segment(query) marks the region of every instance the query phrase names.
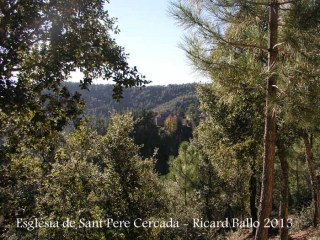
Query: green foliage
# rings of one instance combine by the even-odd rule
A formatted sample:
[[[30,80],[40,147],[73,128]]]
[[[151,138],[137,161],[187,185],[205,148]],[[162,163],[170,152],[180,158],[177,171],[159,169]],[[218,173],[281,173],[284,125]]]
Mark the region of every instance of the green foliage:
[[[100,77],[113,80],[116,84],[114,93],[115,99],[121,97],[122,87],[141,86],[145,81],[137,72],[135,68],[128,68],[127,58],[122,48],[117,45],[110,34],[120,32],[115,25],[115,19],[110,17],[107,10],[103,10],[106,1],[91,1],[83,0],[79,2],[69,1],[65,2],[53,1],[29,1],[21,2],[10,1],[1,4],[1,28],[3,32],[1,36],[1,46],[3,54],[1,64],[1,95],[6,96],[6,101],[0,106],[4,109],[9,109],[16,104],[18,108],[34,102],[32,91],[36,93],[44,89],[58,91],[60,83],[67,79],[72,71],[78,69],[85,75],[81,82],[84,88],[94,79]],[[49,97],[44,94],[43,98]]]
[[[149,86],[142,88],[135,88],[125,89],[123,93],[123,97],[119,103],[116,103],[112,98],[112,85],[98,85],[94,84],[89,87],[89,91],[84,90],[80,91],[83,98],[86,103],[85,113],[90,116],[109,116],[112,111],[116,111],[118,112],[130,110],[131,111],[138,109],[144,109],[156,112],[169,111],[173,113],[183,115],[189,105],[198,103],[198,102],[195,96],[195,88],[194,84],[171,85],[165,86]],[[74,92],[78,90],[77,84],[69,82],[65,83],[70,92]]]
[[[263,124],[265,113],[265,82],[273,74],[277,74],[277,96],[273,100],[277,113],[277,155],[289,160],[289,182],[292,206],[299,210],[312,199],[306,165],[302,166],[304,159],[304,146],[298,140],[302,133],[311,135],[314,159],[320,157],[318,132],[319,118],[319,2],[310,0],[293,1],[288,4],[282,4],[279,35],[277,67],[274,73],[266,69],[268,57],[267,41],[268,25],[267,6],[253,1],[180,1],[174,4],[173,15],[190,30],[184,49],[195,66],[212,79],[212,84],[197,85],[198,102],[195,98],[194,84],[161,86],[144,88],[122,89],[134,86],[140,87],[147,83],[137,70],[128,66],[127,56],[111,37],[119,31],[103,6],[107,1],[11,1],[0,3],[0,138],[0,233],[2,238],[9,239],[217,239],[219,229],[192,229],[192,219],[221,220],[227,217],[255,217],[258,183],[261,172],[260,160],[262,153]],[[43,228],[30,231],[16,227],[16,218],[31,220],[37,218],[62,222],[68,219],[78,222],[82,219],[96,221],[108,218],[132,221],[137,218],[161,220],[171,217],[190,225],[174,229],[116,228]],[[194,133],[194,140],[184,143],[192,136],[191,129],[182,125],[177,116],[168,117],[164,127],[155,126],[155,114],[149,110],[167,110],[198,122],[201,109],[202,118]],[[85,108],[76,84],[64,83],[76,69],[82,72],[81,86],[91,90],[80,92],[88,104],[85,112],[90,115],[88,124],[80,120]],[[296,226],[300,228],[311,225],[312,206],[303,208]],[[274,206],[280,203],[280,167],[277,163],[275,170]],[[115,86],[90,85],[94,77],[114,80]],[[169,174],[160,181],[154,169],[166,174],[168,156],[171,154]],[[148,109],[124,115],[110,114],[113,110],[124,111],[141,108]],[[112,98],[120,99],[123,94],[122,103],[115,105]],[[76,128],[66,131],[65,125]],[[319,169],[319,162],[315,161],[315,169]]]
[[[232,1],[179,1],[173,4],[172,14],[180,24],[188,28],[189,32],[183,47],[194,66],[212,79],[212,83],[198,87],[197,94],[199,98],[201,111],[205,113],[205,118],[200,123],[195,132],[195,137],[202,156],[201,166],[201,175],[209,190],[203,188],[200,192],[205,200],[203,207],[207,213],[203,213],[208,219],[225,216],[241,216],[248,214],[254,214],[257,188],[257,177],[260,169],[257,164],[262,152],[262,147],[265,98],[264,86],[263,82],[269,77],[265,68],[267,64],[267,30],[268,24],[266,20],[268,15],[267,8],[261,4],[257,4],[247,1],[238,2]],[[220,208],[215,206],[214,202],[220,202]]]
[[[180,96],[173,99],[167,102],[153,108],[153,111],[158,112],[162,112],[169,111],[175,114],[188,117],[188,108],[191,106],[199,105],[195,95],[183,95],[185,96]],[[194,112],[194,118],[197,119],[199,118],[199,114],[197,115],[196,116],[196,112]],[[191,113],[190,111],[189,114]]]
[[[198,183],[199,174],[197,173],[199,162],[199,158],[197,154],[196,150],[190,147],[189,146],[188,142],[181,142],[179,149],[179,154],[177,158],[172,158],[170,161],[170,172],[168,177],[177,183],[182,192],[179,194],[184,195],[184,201],[187,206],[187,195],[190,191],[192,195],[194,192],[192,193]]]
[[[153,156],[155,152],[156,149],[160,147],[161,143],[160,142],[159,128],[155,125],[155,114],[154,112],[143,109],[144,110],[137,110],[133,112],[134,123],[133,138],[135,143],[140,146],[140,151],[141,156],[148,158]],[[168,159],[161,159],[166,161]]]
[[[206,117],[196,129],[195,136],[205,167],[217,178],[209,187],[214,188],[222,182],[226,187],[221,189],[218,202],[224,202],[228,199],[232,199],[225,210],[236,211],[239,206],[241,215],[247,211],[246,201],[253,190],[252,179],[256,179],[261,169],[257,164],[262,152],[263,124],[265,113],[268,118],[271,109],[276,117],[277,131],[273,131],[274,136],[277,135],[277,154],[291,160],[301,154],[301,146],[296,149],[297,136],[305,131],[312,136],[317,130],[319,115],[318,107],[319,63],[319,3],[311,0],[289,2],[271,1],[279,7],[279,18],[273,21],[280,27],[272,32],[272,22],[268,16],[269,3],[252,1],[198,1],[177,1],[172,4],[172,15],[182,26],[189,30],[183,48],[194,66],[212,79],[212,83],[205,86],[199,86],[198,94],[202,111],[206,113]],[[265,134],[265,161],[270,155],[270,161],[266,161],[264,167],[272,172],[273,165],[268,164],[273,158],[274,141],[269,139],[272,131],[266,123]],[[274,203],[278,204],[279,185],[276,185]],[[276,180],[280,180],[279,166],[276,166]],[[255,205],[256,199],[250,197],[250,206]],[[272,179],[271,174],[262,176],[264,180]],[[265,81],[271,83],[265,91]],[[296,181],[302,183],[298,176],[297,170]],[[299,186],[297,182],[295,191],[299,191]],[[289,180],[295,179],[292,173]],[[261,210],[266,207],[261,204]],[[298,202],[303,198],[297,197]],[[253,186],[257,187],[257,180]]]
[[[89,228],[47,228],[35,229],[30,232],[25,229],[14,228],[17,216],[29,220],[36,218],[62,222],[68,219],[78,222],[82,219],[94,221],[104,220],[108,217],[115,219],[132,221],[137,218],[148,219],[153,217],[157,219],[163,217],[166,211],[165,201],[165,194],[154,171],[154,159],[143,159],[138,155],[139,149],[130,137],[134,125],[131,115],[113,115],[106,134],[102,136],[94,132],[84,125],[68,136],[57,145],[54,151],[52,160],[47,167],[41,160],[43,156],[40,149],[34,149],[32,156],[29,149],[25,147],[21,153],[10,156],[11,161],[7,169],[1,169],[4,180],[9,181],[1,187],[2,210],[6,220],[4,229],[11,229],[4,232],[4,236],[10,237],[15,235],[22,239],[31,239],[35,237],[54,239],[58,238],[71,239],[108,239],[112,238],[129,239],[139,236],[152,237],[152,229],[136,228],[132,227],[115,229],[103,227]]]
[[[132,113],[134,121],[134,128],[131,135],[136,145],[139,145],[139,154],[144,158],[156,157],[157,161],[155,167],[158,173],[162,175],[168,173],[168,160],[170,155],[177,156],[178,152],[179,144],[183,141],[189,140],[192,136],[192,125],[188,126],[182,125],[181,119],[176,116],[171,116],[173,127],[172,132],[167,131],[166,127],[156,126],[155,121],[156,113],[145,109],[134,109]],[[111,120],[107,117],[93,116],[88,116],[88,120],[91,130],[96,131],[101,135],[107,131],[107,123]]]
[[[213,215],[207,218],[213,218],[220,213],[222,217],[226,214],[236,215],[245,213],[251,214],[252,209],[249,208],[249,198],[252,193],[253,184],[258,181],[258,173],[260,172],[259,161],[262,152],[263,120],[264,115],[263,110],[264,101],[262,96],[255,92],[250,91],[250,88],[239,89],[238,94],[226,99],[224,95],[220,95],[220,89],[214,82],[213,84],[203,85],[198,87],[198,94],[202,111],[206,112],[206,118],[201,121],[194,134],[197,141],[197,147],[201,150],[202,158],[200,179],[202,178],[206,185],[210,190],[204,188],[202,193],[204,198],[210,196],[214,203],[220,202],[220,208],[214,211],[206,210]]]
[[[105,6],[108,1],[9,1],[0,2],[0,46],[1,50],[0,63],[0,115],[1,189],[0,193],[1,203],[1,234],[6,237],[14,237],[32,239],[38,234],[44,238],[59,237],[72,239],[76,234],[65,229],[55,232],[37,231],[30,233],[14,228],[15,218],[20,217],[29,220],[35,217],[54,217],[58,221],[70,213],[70,217],[80,218],[81,216],[97,218],[106,210],[104,206],[111,198],[110,193],[117,194],[118,187],[113,168],[105,163],[103,148],[94,148],[104,140],[82,128],[69,138],[65,139],[60,133],[64,127],[72,121],[75,127],[82,125],[80,120],[84,105],[78,92],[71,93],[62,83],[69,79],[72,72],[79,70],[84,76],[79,80],[82,88],[87,88],[93,79],[100,78],[114,81],[112,96],[119,101],[124,87],[141,86],[148,83],[135,67],[131,69],[127,62],[127,57],[122,47],[118,46],[111,35],[120,32],[115,25],[115,19],[109,16]],[[127,158],[141,161],[133,146],[128,146],[132,152]],[[80,232],[86,236],[96,239],[100,234]],[[110,203],[110,208],[116,214],[118,213]],[[114,188],[111,182],[111,177],[115,178]],[[151,174],[150,166],[144,173]],[[118,136],[124,138],[128,135]],[[61,204],[66,207],[61,209]],[[105,237],[109,233],[103,233]]]
[[[299,217],[295,223],[294,226],[294,228],[300,230],[300,229],[304,229],[312,226],[312,220],[313,222],[312,215],[313,217],[314,205],[313,207],[311,203],[311,205],[303,207],[301,211],[299,213]]]
[[[1,30],[0,43],[1,52],[0,61],[0,107],[1,111],[0,118],[1,130],[0,135],[16,138],[13,142],[26,136],[35,137],[34,140],[50,135],[50,131],[60,131],[69,121],[73,121],[77,126],[79,122],[79,117],[83,111],[83,103],[80,98],[80,94],[76,92],[72,94],[61,84],[68,79],[73,71],[80,70],[84,77],[80,81],[82,88],[87,88],[91,83],[93,79],[99,78],[114,80],[113,98],[121,99],[123,87],[142,86],[147,82],[138,72],[136,68],[129,68],[127,61],[127,56],[121,47],[117,45],[111,35],[120,32],[115,25],[115,19],[110,17],[104,7],[106,1],[35,1],[31,0],[25,1],[15,1],[11,0],[0,2],[0,26]]]

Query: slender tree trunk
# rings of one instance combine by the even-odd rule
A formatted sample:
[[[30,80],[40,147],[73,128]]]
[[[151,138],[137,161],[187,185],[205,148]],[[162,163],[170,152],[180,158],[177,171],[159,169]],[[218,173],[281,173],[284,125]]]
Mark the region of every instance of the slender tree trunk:
[[[279,217],[283,222],[283,226],[280,226],[280,239],[283,240],[288,240],[288,229],[287,225],[288,215],[288,209],[289,189],[289,166],[287,160],[285,156],[285,152],[279,150],[279,154],[278,154],[280,161],[282,174],[281,183],[281,197],[279,213]]]
[[[303,133],[303,137],[305,148],[305,156],[307,164],[310,177],[312,192],[312,196],[314,205],[314,209],[313,224],[316,228],[319,222],[319,198],[318,185],[316,176],[315,171],[314,160],[312,151],[311,136],[310,139],[307,133],[305,133],[304,135]]]
[[[268,68],[269,76],[267,80],[266,112],[265,121],[264,148],[263,165],[262,184],[259,211],[259,220],[260,224],[257,230],[255,240],[267,240],[268,236],[268,228],[265,228],[265,221],[270,215],[272,207],[273,176],[274,174],[275,145],[276,139],[276,110],[275,106],[276,94],[276,76],[275,72],[277,55],[278,55],[278,49],[274,46],[277,44],[278,36],[278,18],[279,4],[278,0],[270,0],[269,11],[269,39],[268,52],[269,50],[268,59]]]

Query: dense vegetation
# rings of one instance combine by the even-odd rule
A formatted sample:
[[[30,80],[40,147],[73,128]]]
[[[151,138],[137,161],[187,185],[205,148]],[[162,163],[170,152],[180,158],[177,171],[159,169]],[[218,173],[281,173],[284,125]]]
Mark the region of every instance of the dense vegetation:
[[[169,156],[177,156],[179,145],[182,141],[188,141],[192,136],[192,129],[199,121],[200,113],[198,109],[199,103],[196,97],[195,88],[194,84],[173,85],[163,86],[149,86],[142,88],[136,88],[124,89],[122,98],[120,102],[115,101],[112,97],[113,85],[91,85],[88,90],[79,90],[79,83],[73,83],[67,82],[65,85],[70,92],[74,93],[78,91],[81,95],[81,99],[86,103],[84,110],[85,115],[88,120],[88,124],[91,129],[97,131],[98,134],[103,135],[107,132],[107,128],[110,116],[115,112],[122,113],[133,112],[134,130],[131,135],[135,143],[140,146],[140,153],[142,157],[148,158],[153,156],[155,149],[158,149],[155,168],[158,173],[162,175],[168,173],[169,167],[168,162]],[[182,119],[188,118],[193,123],[188,126],[182,125],[181,121],[177,121],[175,129],[168,133],[165,125],[161,126],[155,124],[156,115],[166,112]],[[70,131],[70,126],[64,130]]]
[[[320,221],[319,168],[320,71],[320,5],[318,1],[308,0],[179,1],[172,3],[172,16],[188,30],[184,49],[195,67],[211,78],[212,82],[207,84],[160,87],[142,87],[149,82],[135,69],[128,66],[126,55],[111,37],[119,31],[105,9],[105,1],[82,0],[78,1],[6,1],[0,2],[0,180],[0,237],[5,239],[211,239],[248,237],[266,240],[272,235],[279,235],[280,239],[287,239],[296,231],[308,228],[312,237],[319,238],[317,230]],[[90,90],[80,90],[76,84],[66,82],[71,72],[77,69],[84,73],[79,85]],[[114,81],[114,86],[90,85],[95,77]],[[161,121],[155,121],[156,112],[170,110]],[[121,100],[120,105],[111,99]]]
[[[89,87],[89,91],[85,90],[80,91],[82,97],[86,104],[85,111],[87,115],[102,117],[109,116],[113,111],[120,112],[138,109],[143,109],[153,111],[157,113],[165,111],[169,111],[176,114],[184,114],[184,111],[192,104],[196,105],[198,102],[195,95],[195,88],[194,84],[173,85],[163,86],[150,86],[142,88],[134,88],[124,89],[121,101],[119,102],[114,101],[112,97],[113,85],[98,85],[94,84]],[[72,92],[79,91],[79,83],[73,83],[69,82],[64,85]]]

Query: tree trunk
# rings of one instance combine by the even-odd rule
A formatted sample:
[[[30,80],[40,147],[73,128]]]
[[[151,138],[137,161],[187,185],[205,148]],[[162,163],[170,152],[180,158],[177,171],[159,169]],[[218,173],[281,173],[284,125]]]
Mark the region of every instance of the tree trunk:
[[[267,240],[268,236],[268,228],[265,228],[265,219],[269,218],[271,212],[272,206],[273,177],[274,173],[275,146],[276,138],[276,109],[275,105],[276,95],[276,77],[275,73],[277,54],[278,56],[278,50],[276,46],[278,38],[278,18],[279,4],[278,0],[271,0],[269,7],[269,24],[268,65],[269,76],[267,80],[266,109],[265,123],[264,146],[263,165],[262,184],[259,211],[259,222],[260,224],[257,230],[255,240]]]
[[[303,137],[305,148],[305,156],[307,164],[310,177],[312,191],[312,195],[314,207],[314,211],[313,222],[314,227],[318,227],[317,226],[319,222],[319,200],[318,185],[315,170],[313,155],[312,151],[311,136],[310,139],[307,133],[305,133],[304,135],[303,133]]]
[[[280,150],[278,155],[280,160],[282,174],[281,183],[281,197],[279,213],[279,219],[283,221],[283,226],[280,226],[280,239],[283,240],[288,240],[288,229],[287,225],[288,215],[288,209],[289,189],[289,166],[285,156],[285,153]]]

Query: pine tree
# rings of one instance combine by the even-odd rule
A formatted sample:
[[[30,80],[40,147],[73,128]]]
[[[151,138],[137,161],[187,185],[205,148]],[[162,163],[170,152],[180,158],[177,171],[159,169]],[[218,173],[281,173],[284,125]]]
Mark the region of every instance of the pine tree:
[[[196,68],[204,72],[222,87],[221,93],[231,98],[237,93],[237,89],[248,83],[258,89],[265,89],[265,124],[264,143],[263,166],[262,187],[259,212],[259,220],[261,224],[256,233],[256,239],[267,239],[268,230],[263,223],[270,215],[272,204],[272,196],[276,141],[276,128],[279,109],[279,100],[284,98],[279,93],[284,90],[279,87],[286,81],[281,73],[286,72],[286,59],[291,54],[304,51],[304,44],[310,42],[316,43],[317,33],[310,28],[308,34],[301,32],[301,28],[293,27],[303,23],[303,19],[308,20],[316,30],[319,24],[316,10],[319,4],[314,1],[285,1],[280,0],[250,1],[246,0],[240,1],[199,1],[182,1],[173,4],[173,16],[185,27],[190,31],[183,47],[194,64]],[[293,29],[297,30],[296,36],[302,33],[304,38],[289,42],[288,33]],[[236,63],[232,60],[246,56],[252,61],[245,61]],[[257,77],[250,83],[251,76],[247,79],[248,75]],[[297,9],[305,9],[301,14]],[[291,76],[297,76],[295,71]]]

